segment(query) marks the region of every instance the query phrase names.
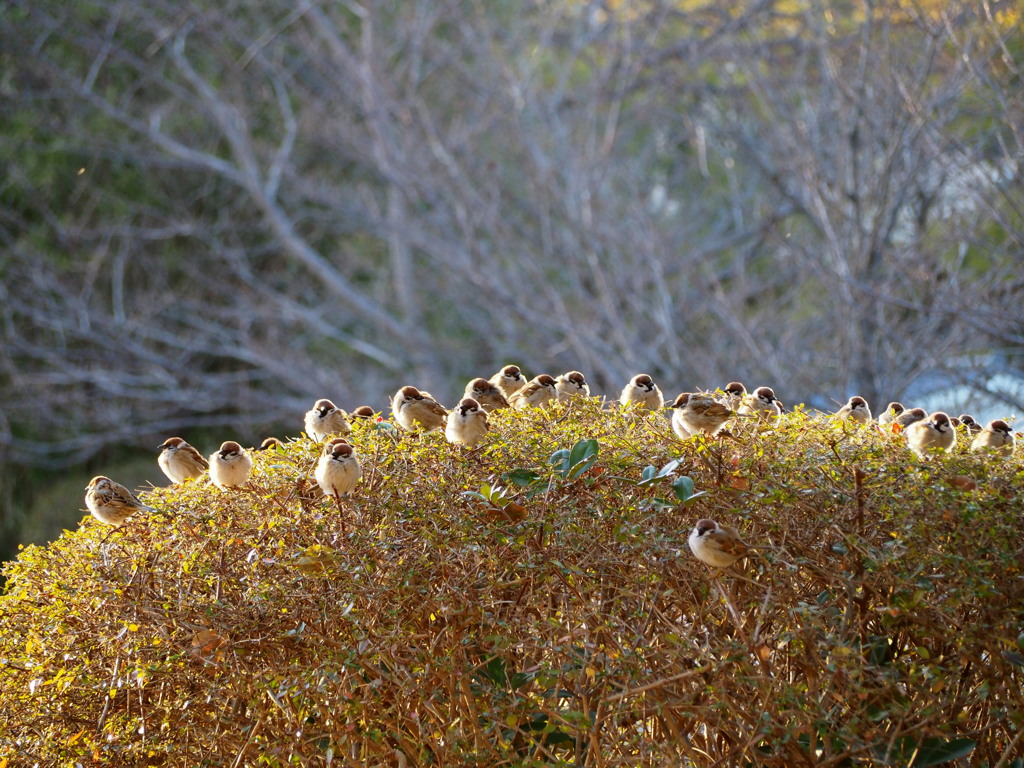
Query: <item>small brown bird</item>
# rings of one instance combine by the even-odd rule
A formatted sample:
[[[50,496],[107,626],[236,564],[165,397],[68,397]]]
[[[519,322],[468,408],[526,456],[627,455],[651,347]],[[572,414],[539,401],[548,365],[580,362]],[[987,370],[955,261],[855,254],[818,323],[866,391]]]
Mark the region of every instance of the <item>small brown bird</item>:
[[[905,410],[903,404],[897,401],[894,401],[889,403],[885,410],[878,418],[878,422],[880,425],[889,424],[893,422],[895,418],[902,414]]]
[[[491,377],[490,382],[499,388],[504,396],[508,399],[517,391],[526,385],[526,381],[519,367],[514,365],[506,365]]]
[[[770,417],[776,417],[782,414],[780,402],[771,387],[763,386],[756,389],[752,394],[748,395],[738,410],[738,414],[755,414]]]
[[[319,442],[328,436],[333,434],[346,435],[351,434],[351,426],[344,411],[335,406],[333,402],[327,399],[320,399],[314,404],[313,408],[305,413],[304,424],[306,433],[312,440]]]
[[[927,418],[927,412],[921,408],[913,408],[911,409],[906,409],[893,419],[893,423],[904,430],[912,424]]]
[[[473,447],[482,439],[488,430],[489,426],[487,414],[476,400],[472,398],[464,398],[452,412],[448,414],[445,432],[446,438],[449,442]]]
[[[690,534],[688,543],[694,555],[706,564],[719,568],[729,567],[741,558],[748,554],[749,548],[740,538],[735,528],[721,525],[711,519],[700,519]]]
[[[362,475],[360,463],[353,447],[342,438],[337,438],[326,444],[322,450],[314,475],[317,483],[325,495],[338,498],[353,491]]]
[[[856,421],[863,424],[871,421],[872,417],[869,405],[864,398],[857,396],[849,397],[848,403],[836,412],[835,416],[840,419],[848,419]]]
[[[353,447],[343,438],[334,438],[324,445],[314,474],[317,484],[326,496],[334,497],[339,514],[342,532],[346,531],[345,520],[345,513],[342,502],[342,496],[348,495],[354,490],[362,475],[360,463]]]
[[[209,458],[209,471],[210,477],[214,484],[220,488],[236,487],[245,484],[253,465],[252,459],[248,452],[238,443],[234,441],[224,441],[217,452],[213,453]]]
[[[271,436],[264,439],[258,448],[254,448],[253,450],[260,451],[264,451],[276,449],[284,447],[282,441],[275,437]]]
[[[124,486],[105,476],[95,476],[86,487],[85,503],[92,515],[101,522],[109,525],[118,526],[123,524],[134,514],[140,511],[156,512],[155,509],[144,504]]]
[[[161,452],[158,458],[158,464],[166,476],[175,484],[181,483],[188,479],[200,477],[209,467],[207,460],[192,446],[180,437],[170,437],[159,446]]]
[[[684,439],[696,433],[702,433],[709,436],[717,434],[724,426],[727,421],[737,416],[735,412],[723,404],[715,400],[712,395],[704,394],[680,393],[670,406],[674,411],[671,423],[676,434]]]
[[[960,414],[959,419],[961,423],[966,429],[969,434],[976,434],[982,431],[982,427],[971,414]]]
[[[568,401],[577,396],[590,397],[590,388],[583,374],[578,371],[570,371],[558,376],[555,380],[555,385],[557,392],[557,399],[560,401]]]
[[[414,386],[405,386],[398,390],[393,398],[391,408],[396,421],[401,428],[409,431],[443,429],[446,422],[447,410],[426,392],[422,392]]]
[[[622,405],[635,405],[635,407],[658,411],[664,408],[664,399],[661,391],[648,374],[636,374],[627,384],[621,392],[619,400]]]
[[[729,408],[734,411],[738,411],[745,401],[747,397],[747,392],[744,385],[740,382],[732,381],[723,389],[723,395],[720,401]]]
[[[512,394],[509,398],[509,402],[513,409],[525,410],[531,407],[540,407],[556,399],[557,395],[554,378],[546,374],[542,374],[535,377],[523,387]]]
[[[463,397],[474,399],[484,411],[488,412],[509,407],[509,403],[501,389],[490,381],[481,377],[472,380],[466,384]]]
[[[948,452],[954,447],[956,441],[956,432],[951,423],[948,415],[943,412],[934,412],[925,419],[913,422],[906,429],[907,446],[920,458],[925,460],[930,459],[937,451]]]
[[[375,420],[376,413],[372,407],[368,405],[362,405],[353,410],[350,415],[354,419]]]
[[[975,452],[989,452],[1003,459],[1012,457],[1015,446],[1015,437],[1011,428],[1005,420],[994,420],[989,422],[987,426],[974,437],[970,451]]]

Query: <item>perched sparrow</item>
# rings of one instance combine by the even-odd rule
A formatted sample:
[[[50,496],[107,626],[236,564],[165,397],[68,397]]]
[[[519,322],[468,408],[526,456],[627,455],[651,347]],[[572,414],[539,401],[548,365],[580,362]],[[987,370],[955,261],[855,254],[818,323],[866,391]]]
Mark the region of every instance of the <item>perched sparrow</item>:
[[[654,382],[651,376],[644,374],[636,374],[624,388],[620,395],[620,403],[624,405],[634,404],[639,407],[655,410],[661,410],[664,406],[664,400],[661,391]]]
[[[1001,458],[1008,458],[1013,455],[1015,444],[1015,437],[1009,425],[1004,420],[994,420],[989,422],[987,426],[974,437],[971,446],[971,451],[974,452],[990,450]]]
[[[780,402],[771,387],[763,386],[756,389],[753,393],[748,395],[738,410],[738,414],[754,414],[766,416],[779,416],[781,412]]]
[[[747,400],[747,388],[737,381],[730,381],[722,391],[721,403],[735,411],[739,411],[740,407]]]
[[[363,419],[372,420],[375,418],[376,414],[373,408],[368,405],[362,405],[351,412],[350,416],[355,419]]]
[[[959,417],[960,422],[970,434],[976,434],[982,431],[982,426],[976,421],[974,417],[969,414],[961,414]]]
[[[305,414],[304,423],[306,434],[313,440],[319,442],[329,435],[336,434],[347,435],[351,433],[351,426],[344,411],[336,407],[329,399],[319,399],[314,405],[312,409]]]
[[[482,409],[487,412],[509,407],[509,403],[501,389],[490,381],[483,378],[476,378],[467,383],[463,397],[475,400]]]
[[[325,495],[338,498],[353,491],[361,476],[361,467],[353,447],[343,439],[337,438],[328,443],[323,448],[315,472],[315,480]]]
[[[161,452],[158,458],[158,464],[166,476],[175,484],[183,482],[187,479],[200,477],[209,467],[207,460],[192,446],[180,437],[170,437],[160,445]]]
[[[723,526],[710,519],[700,519],[689,535],[688,542],[693,554],[699,559],[709,565],[720,568],[728,567],[747,554],[749,547],[740,539],[737,530],[730,526]]]
[[[682,394],[676,399],[671,407],[676,408],[673,412],[670,422],[672,428],[675,434],[682,440],[687,440],[695,434],[689,430],[681,418],[681,412],[676,406]]]
[[[882,425],[891,423],[906,410],[903,404],[897,401],[894,401],[889,403],[885,410],[878,418],[878,423]]]
[[[675,410],[672,417],[672,426],[677,435],[684,439],[696,433],[711,435],[717,434],[729,419],[734,418],[737,414],[725,405],[715,400],[711,395],[701,394],[681,393],[670,406]]]
[[[252,458],[237,442],[231,441],[222,442],[220,449],[209,457],[209,474],[214,484],[221,488],[233,487],[243,485],[247,480],[253,464]]]
[[[857,396],[852,396],[845,405],[836,412],[835,416],[840,419],[850,419],[863,424],[870,422],[872,417],[869,405],[864,398]]]
[[[963,424],[962,423],[958,417],[950,417],[950,421],[953,427],[955,428],[959,427]]]
[[[578,371],[571,371],[558,376],[555,380],[555,385],[557,392],[557,399],[560,401],[567,401],[578,395],[585,397],[590,397],[590,389],[583,374]]]
[[[466,397],[457,406],[448,416],[445,432],[446,439],[450,442],[463,444],[469,447],[473,447],[483,438],[489,427],[487,414],[475,399]]]
[[[396,421],[402,428],[408,431],[414,431],[419,427],[426,431],[443,428],[445,425],[447,410],[427,393],[423,392],[412,386],[405,386],[398,391],[393,398],[391,407]]]
[[[258,448],[252,450],[263,451],[284,447],[282,441],[275,437],[270,436],[264,439]]]
[[[490,382],[499,388],[506,398],[510,398],[512,394],[525,386],[526,382],[521,372],[520,368],[514,365],[506,365],[498,372],[491,377]]]
[[[893,419],[893,423],[904,429],[914,423],[922,420],[927,417],[927,413],[921,408],[914,408],[910,409],[906,409]]]
[[[550,375],[542,374],[531,380],[523,387],[511,395],[509,399],[510,404],[514,409],[523,410],[532,407],[540,407],[557,398],[557,391],[555,387],[555,381]]]
[[[936,451],[949,452],[954,446],[956,442],[956,432],[951,423],[948,415],[943,412],[935,412],[925,419],[914,422],[906,428],[906,434],[908,446],[920,459],[928,459]]]
[[[143,504],[124,486],[104,476],[95,476],[86,487],[85,503],[93,516],[100,521],[109,525],[120,526],[132,515],[141,510],[155,512],[155,509]]]

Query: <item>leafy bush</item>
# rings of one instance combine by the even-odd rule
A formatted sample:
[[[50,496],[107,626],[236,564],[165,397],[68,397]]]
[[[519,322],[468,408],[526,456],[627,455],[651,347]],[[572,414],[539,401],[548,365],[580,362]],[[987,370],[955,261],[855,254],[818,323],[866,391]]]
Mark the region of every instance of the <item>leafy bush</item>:
[[[775,425],[747,419],[723,439],[678,441],[658,415],[611,410],[591,401],[542,410],[496,413],[486,445],[472,452],[443,443],[440,433],[412,436],[375,424],[355,425],[365,479],[342,511],[310,487],[318,446],[298,439],[276,454],[259,454],[249,489],[225,493],[203,482],[149,492],[145,501],[166,512],[113,531],[90,519],[45,548],[29,546],[7,567],[8,591],[0,603],[0,754],[18,765],[219,766],[654,766],[1020,766],[1024,747],[1024,577],[1020,537],[1022,463],[958,454],[926,463],[916,461],[896,435],[792,412]],[[702,516],[737,526],[757,552],[737,567],[716,573],[691,556],[685,538]]]

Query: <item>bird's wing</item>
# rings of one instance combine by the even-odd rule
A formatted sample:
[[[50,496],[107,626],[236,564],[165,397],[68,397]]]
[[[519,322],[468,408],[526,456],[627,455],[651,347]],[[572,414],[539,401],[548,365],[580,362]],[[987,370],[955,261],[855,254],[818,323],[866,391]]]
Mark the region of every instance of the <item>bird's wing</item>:
[[[748,551],[748,546],[733,532],[726,530],[721,531],[714,531],[706,535],[709,541],[721,551],[739,557],[744,556]]]

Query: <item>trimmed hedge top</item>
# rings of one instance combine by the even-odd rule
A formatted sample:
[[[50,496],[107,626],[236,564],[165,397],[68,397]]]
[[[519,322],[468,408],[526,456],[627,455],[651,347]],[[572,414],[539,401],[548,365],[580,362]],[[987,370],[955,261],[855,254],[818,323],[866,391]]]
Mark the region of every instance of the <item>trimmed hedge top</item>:
[[[218,766],[842,766],[1024,766],[1024,560],[1021,535],[1021,463],[958,453],[919,463],[898,434],[792,411],[775,423],[745,420],[722,439],[678,441],[661,415],[602,407],[596,399],[491,415],[492,431],[476,451],[449,445],[439,433],[412,436],[378,422],[357,421],[352,439],[363,465],[363,482],[340,508],[311,484],[320,446],[303,438],[257,454],[249,486],[226,492],[200,480],[143,494],[143,501],[165,512],[113,530],[89,518],[48,547],[28,547],[6,569],[9,587],[0,602],[0,755],[17,765]],[[733,568],[716,571],[693,558],[685,540],[700,517],[735,526],[756,552]]]

